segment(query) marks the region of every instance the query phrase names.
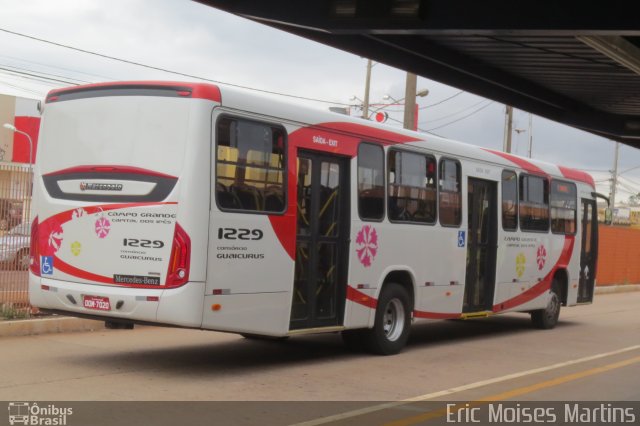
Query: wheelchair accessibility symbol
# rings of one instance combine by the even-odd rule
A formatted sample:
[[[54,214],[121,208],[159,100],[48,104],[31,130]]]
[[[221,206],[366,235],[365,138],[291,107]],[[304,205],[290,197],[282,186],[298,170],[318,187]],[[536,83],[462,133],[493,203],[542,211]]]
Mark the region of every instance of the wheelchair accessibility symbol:
[[[465,231],[458,231],[458,247],[464,247],[465,245]]]
[[[52,275],[53,271],[53,256],[41,256],[41,274],[46,275]]]

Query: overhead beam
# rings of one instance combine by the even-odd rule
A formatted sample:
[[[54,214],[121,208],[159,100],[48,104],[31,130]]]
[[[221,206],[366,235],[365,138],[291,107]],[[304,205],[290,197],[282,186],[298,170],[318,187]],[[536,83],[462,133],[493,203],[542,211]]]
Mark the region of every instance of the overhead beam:
[[[589,1],[579,0],[541,1],[485,0],[479,1],[457,0],[224,0],[195,0],[200,2],[253,20],[340,34],[358,34],[495,35],[516,34],[569,36],[578,35],[640,35],[637,14],[631,12],[632,8],[627,0]]]
[[[587,45],[603,54],[637,74],[640,75],[640,49],[622,37],[618,36],[577,36],[576,38]]]
[[[390,65],[503,103],[512,105],[540,116],[607,137],[639,145],[640,137],[640,128],[633,128],[627,123],[634,123],[637,118],[611,114],[591,109],[586,105],[483,63],[425,39],[419,40],[415,39],[405,40],[401,36],[347,35],[338,35],[310,30],[298,27],[294,28],[271,23],[271,26],[300,36]]]

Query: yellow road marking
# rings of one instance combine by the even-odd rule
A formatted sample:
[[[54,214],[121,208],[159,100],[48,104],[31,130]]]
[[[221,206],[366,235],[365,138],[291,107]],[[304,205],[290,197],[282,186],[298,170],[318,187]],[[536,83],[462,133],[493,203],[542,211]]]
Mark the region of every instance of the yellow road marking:
[[[424,401],[450,395],[457,393],[511,380],[552,370],[608,357],[640,349],[640,345],[632,345],[618,350],[597,354],[577,359],[562,362],[546,366],[505,375],[447,389],[426,394],[403,400],[374,405],[367,407],[298,423],[292,426],[315,426],[343,420],[364,415],[370,413],[408,404],[412,402]]]
[[[504,392],[479,399],[464,405],[464,407],[468,407],[481,405],[488,402],[505,400],[547,388],[555,386],[608,371],[631,365],[640,362],[640,356],[610,364],[570,374],[534,384],[514,389]],[[384,424],[387,426],[407,426],[426,421],[435,418],[447,415],[447,409],[443,408],[438,410]],[[450,412],[463,408],[460,404],[450,408]]]

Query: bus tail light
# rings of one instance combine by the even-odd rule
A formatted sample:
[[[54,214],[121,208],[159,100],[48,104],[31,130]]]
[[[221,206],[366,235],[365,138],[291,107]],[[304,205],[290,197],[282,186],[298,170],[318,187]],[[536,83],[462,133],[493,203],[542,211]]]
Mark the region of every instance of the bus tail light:
[[[177,287],[183,285],[188,282],[189,275],[191,243],[188,235],[180,225],[176,223],[168,271],[167,276],[166,287]]]
[[[39,277],[41,276],[40,262],[39,245],[39,234],[38,217],[35,217],[33,221],[31,226],[30,249],[30,271],[35,275]]]

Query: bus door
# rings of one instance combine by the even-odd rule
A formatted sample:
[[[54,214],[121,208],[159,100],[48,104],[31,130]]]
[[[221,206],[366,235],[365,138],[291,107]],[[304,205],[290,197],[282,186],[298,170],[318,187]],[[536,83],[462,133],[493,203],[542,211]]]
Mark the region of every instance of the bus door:
[[[588,199],[581,199],[581,212],[582,234],[580,264],[580,271],[577,303],[587,303],[592,302],[594,292],[596,269],[596,263],[598,247],[598,227],[596,201]]]
[[[468,182],[468,196],[467,200],[468,216],[467,264],[466,269],[465,290],[463,312],[474,312],[492,309],[495,281],[497,242],[497,222],[496,183],[469,177]]]
[[[305,151],[299,151],[297,159],[297,223],[296,256],[290,329],[299,329],[342,325],[346,294],[348,255],[349,217],[349,166],[348,159],[342,157]]]

